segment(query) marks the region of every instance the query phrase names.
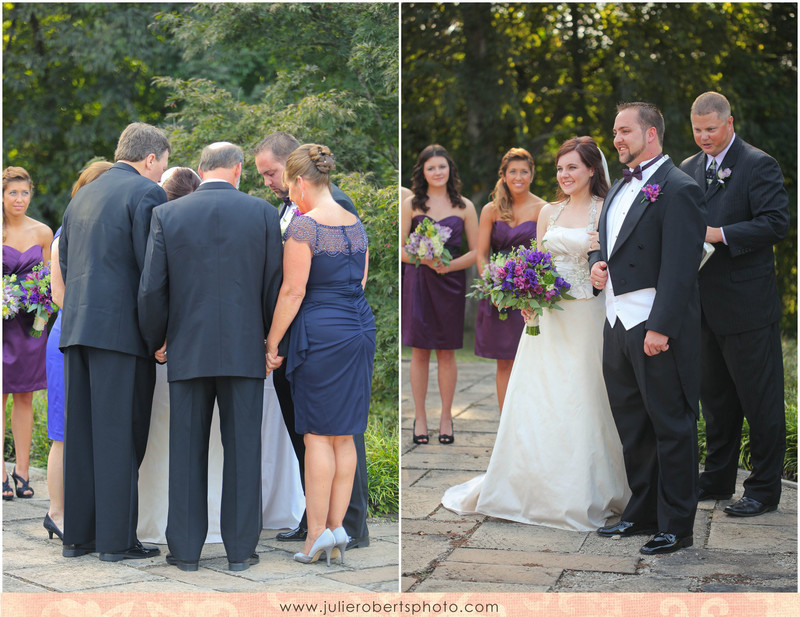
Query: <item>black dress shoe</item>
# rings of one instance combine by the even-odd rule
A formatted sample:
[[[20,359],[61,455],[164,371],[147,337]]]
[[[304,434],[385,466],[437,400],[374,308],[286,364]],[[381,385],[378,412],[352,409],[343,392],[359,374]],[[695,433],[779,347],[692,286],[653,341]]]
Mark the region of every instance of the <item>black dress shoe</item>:
[[[727,500],[732,497],[732,493],[716,493],[708,492],[701,488],[698,491],[698,501],[717,500]]]
[[[170,565],[175,565],[179,569],[183,571],[198,571],[198,562],[183,561],[176,558],[169,552],[166,556],[166,562]]]
[[[647,555],[665,554],[674,552],[682,548],[693,546],[693,536],[678,537],[674,534],[658,532],[653,538],[641,547],[640,553]]]
[[[364,536],[357,538],[350,538],[347,545],[346,550],[349,550],[362,547],[367,547],[370,543],[369,536]]]
[[[724,512],[732,516],[745,517],[750,517],[760,515],[767,512],[775,511],[778,504],[770,505],[765,504],[745,496],[735,503],[725,507]]]
[[[229,561],[229,571],[243,571],[248,569],[252,565],[259,563],[259,557],[256,553],[252,553],[251,557],[241,562],[233,562]]]
[[[297,528],[285,532],[281,532],[276,535],[276,539],[280,541],[305,541],[307,534],[307,528],[302,526],[298,526]]]
[[[125,559],[144,559],[154,557],[160,555],[160,549],[154,546],[144,546],[141,542],[137,541],[135,545],[124,551],[114,552],[100,552],[99,557],[100,561],[115,562]]]
[[[62,549],[62,556],[68,558],[77,557],[96,552],[95,543],[88,543],[86,544],[78,544],[64,545]]]
[[[647,535],[657,532],[657,527],[655,523],[638,523],[625,521],[621,521],[615,524],[597,529],[597,534],[606,537],[610,537],[618,535],[623,537],[627,537],[637,535]]]

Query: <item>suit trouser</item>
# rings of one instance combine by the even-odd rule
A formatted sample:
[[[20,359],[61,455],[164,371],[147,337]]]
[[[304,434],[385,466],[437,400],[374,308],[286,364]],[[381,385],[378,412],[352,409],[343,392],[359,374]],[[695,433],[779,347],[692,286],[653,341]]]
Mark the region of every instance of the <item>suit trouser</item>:
[[[64,358],[65,376],[64,514],[64,544],[95,544],[98,552],[114,552],[126,550],[135,544],[138,518],[138,468],[143,458],[148,435],[155,377],[155,360],[118,352],[82,346],[71,346],[66,349]]]
[[[702,410],[706,423],[707,451],[705,469],[699,480],[700,487],[712,493],[735,493],[743,419],[747,419],[749,426],[752,472],[744,482],[744,495],[763,503],[772,505],[779,503],[781,492],[781,478],[785,449],[784,380],[780,334],[777,322],[756,330],[730,335],[716,335],[703,318],[702,325],[702,375],[701,398]]]
[[[621,520],[657,525],[658,531],[675,534],[680,537],[692,535],[697,502],[696,485],[698,459],[696,417],[683,392],[673,348],[648,358],[644,352],[645,323],[641,323],[627,331],[618,319],[613,329],[606,320],[604,334],[603,371],[611,408],[622,444],[627,477],[632,494]]]
[[[262,512],[261,501],[261,427],[263,408],[264,379],[237,377],[208,377],[170,382],[169,489],[169,508],[166,535],[171,554],[181,561],[198,562],[207,534],[208,520],[208,448],[214,402],[218,402],[223,453],[223,478],[220,529],[228,560],[232,562],[241,562],[249,558],[255,550],[261,531]]]
[[[368,529],[366,521],[369,494],[365,444],[363,434],[353,436],[357,457],[357,463],[352,492],[350,502],[343,521],[346,532],[353,538],[368,537]],[[291,395],[291,386],[286,377],[286,362],[273,372],[273,381],[286,427],[289,433],[293,448],[299,463],[301,482],[305,492],[305,453],[304,436],[295,431],[295,414],[293,401]],[[307,526],[306,512],[304,512],[301,523],[303,527]]]

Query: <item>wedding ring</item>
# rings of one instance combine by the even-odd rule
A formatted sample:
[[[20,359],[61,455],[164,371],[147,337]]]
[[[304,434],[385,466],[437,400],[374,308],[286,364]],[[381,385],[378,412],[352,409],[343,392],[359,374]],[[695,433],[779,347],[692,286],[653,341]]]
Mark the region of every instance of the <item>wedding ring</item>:
[[[598,287],[600,286],[600,283],[599,282],[595,282],[595,286]]]

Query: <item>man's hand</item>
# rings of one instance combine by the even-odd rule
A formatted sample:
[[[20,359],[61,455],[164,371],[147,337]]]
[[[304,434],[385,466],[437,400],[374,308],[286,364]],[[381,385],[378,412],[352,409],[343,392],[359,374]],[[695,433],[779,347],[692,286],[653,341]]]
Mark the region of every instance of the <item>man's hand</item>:
[[[718,243],[723,242],[723,237],[721,228],[717,227],[707,227],[705,241],[711,243]]]
[[[603,261],[598,261],[591,267],[590,279],[594,288],[601,291],[606,286],[608,278],[607,263]]]
[[[668,341],[668,337],[664,335],[651,330],[648,330],[645,337],[644,344],[644,351],[647,356],[653,356],[669,349]]]
[[[166,340],[165,340],[162,346],[155,352],[154,356],[157,362],[164,364],[167,360],[166,344],[167,346]]]

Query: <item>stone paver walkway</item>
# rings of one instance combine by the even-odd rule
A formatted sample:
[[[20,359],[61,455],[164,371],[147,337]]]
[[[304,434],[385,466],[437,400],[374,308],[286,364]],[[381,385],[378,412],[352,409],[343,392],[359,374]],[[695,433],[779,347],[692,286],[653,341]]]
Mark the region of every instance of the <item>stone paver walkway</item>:
[[[495,390],[494,363],[478,362],[460,363],[454,409],[456,441],[452,446],[439,445],[437,432],[440,409],[435,362],[431,362],[428,398],[430,445],[412,444],[413,406],[408,378],[408,361],[404,359],[402,399],[402,590],[416,592],[653,592],[797,592],[797,483],[785,482],[779,511],[752,518],[732,518],[721,511],[730,501],[700,502],[694,530],[694,546],[669,555],[646,557],[638,552],[646,537],[609,539],[585,532],[574,532],[510,522],[481,515],[461,516],[444,509],[439,500],[447,488],[486,471],[499,420]],[[741,482],[748,474],[740,472],[735,501],[742,495]]]
[[[45,472],[32,469],[32,482],[37,494],[31,499],[16,499],[2,502],[2,554],[3,592],[190,592],[209,591],[234,592],[398,592],[399,571],[398,521],[369,520],[370,546],[345,552],[345,564],[333,563],[328,569],[323,561],[307,565],[293,561],[292,555],[303,548],[301,542],[276,542],[274,530],[263,530],[256,550],[260,557],[259,563],[242,572],[229,572],[223,544],[205,544],[197,572],[184,572],[165,563],[166,545],[160,545],[161,556],[143,560],[125,560],[115,563],[101,562],[96,554],[68,559],[61,556],[61,542],[56,538],[49,540],[42,523],[49,504]]]

